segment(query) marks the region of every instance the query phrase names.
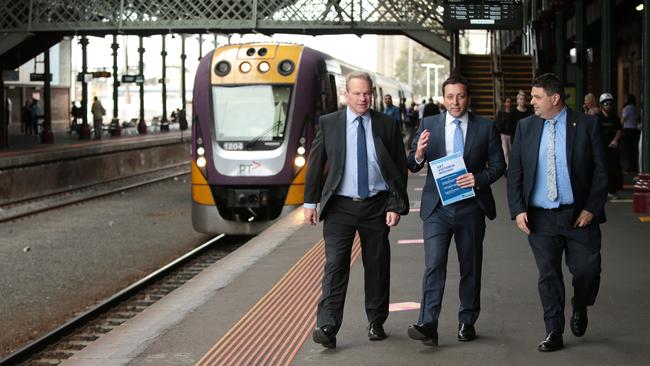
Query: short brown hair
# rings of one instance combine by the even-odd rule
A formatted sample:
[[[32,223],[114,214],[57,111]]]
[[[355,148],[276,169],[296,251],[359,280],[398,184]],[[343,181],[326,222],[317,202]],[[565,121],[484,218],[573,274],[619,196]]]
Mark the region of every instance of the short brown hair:
[[[444,97],[444,90],[447,85],[454,84],[462,84],[464,85],[466,89],[466,93],[468,97],[470,92],[469,81],[464,77],[458,74],[453,74],[455,75],[452,75],[443,82],[442,87],[442,92]]]
[[[371,91],[373,88],[373,82],[371,77],[369,73],[362,71],[352,71],[346,75],[346,90],[348,90],[348,85],[351,79],[361,79],[366,80],[369,84]]]
[[[563,82],[553,73],[546,73],[537,77],[533,80],[532,87],[543,88],[546,94],[550,96],[556,93],[560,95],[560,100],[564,102],[565,98],[565,94]]]

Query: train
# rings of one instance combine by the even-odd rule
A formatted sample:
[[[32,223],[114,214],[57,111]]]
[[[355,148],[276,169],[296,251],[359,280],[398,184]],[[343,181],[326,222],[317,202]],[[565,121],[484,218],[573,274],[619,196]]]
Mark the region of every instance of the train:
[[[193,91],[191,186],[193,228],[198,232],[212,234],[254,235],[262,231],[269,225],[303,203],[304,195],[305,167],[319,116],[345,107],[345,74],[361,69],[303,45],[282,43],[247,43],[222,46],[211,51],[202,58],[196,73]],[[369,72],[375,84],[373,91],[373,109],[383,110],[383,96],[390,93],[396,105],[401,98],[412,99],[411,91],[405,84],[380,74]]]

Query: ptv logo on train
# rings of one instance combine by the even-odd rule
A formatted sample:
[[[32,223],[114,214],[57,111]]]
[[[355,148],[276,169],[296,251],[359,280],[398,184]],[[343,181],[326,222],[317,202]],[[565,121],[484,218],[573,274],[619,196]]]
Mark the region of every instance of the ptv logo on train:
[[[256,161],[252,161],[251,164],[240,164],[239,167],[239,174],[251,174],[253,170],[257,169],[262,165]]]

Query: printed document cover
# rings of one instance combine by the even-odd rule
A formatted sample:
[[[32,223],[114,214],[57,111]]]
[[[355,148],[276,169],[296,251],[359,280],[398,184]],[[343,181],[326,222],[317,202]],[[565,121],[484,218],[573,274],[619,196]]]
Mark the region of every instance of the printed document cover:
[[[476,196],[472,188],[461,188],[456,183],[456,178],[461,175],[466,174],[467,170],[461,153],[458,152],[430,162],[429,163],[443,206]]]

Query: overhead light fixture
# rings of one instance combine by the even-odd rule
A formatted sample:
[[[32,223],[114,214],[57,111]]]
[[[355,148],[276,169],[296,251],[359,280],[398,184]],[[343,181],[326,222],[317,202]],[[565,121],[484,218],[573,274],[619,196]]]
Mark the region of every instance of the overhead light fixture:
[[[644,9],[644,5],[645,4],[641,3],[639,4],[634,8],[638,11],[643,11]]]

